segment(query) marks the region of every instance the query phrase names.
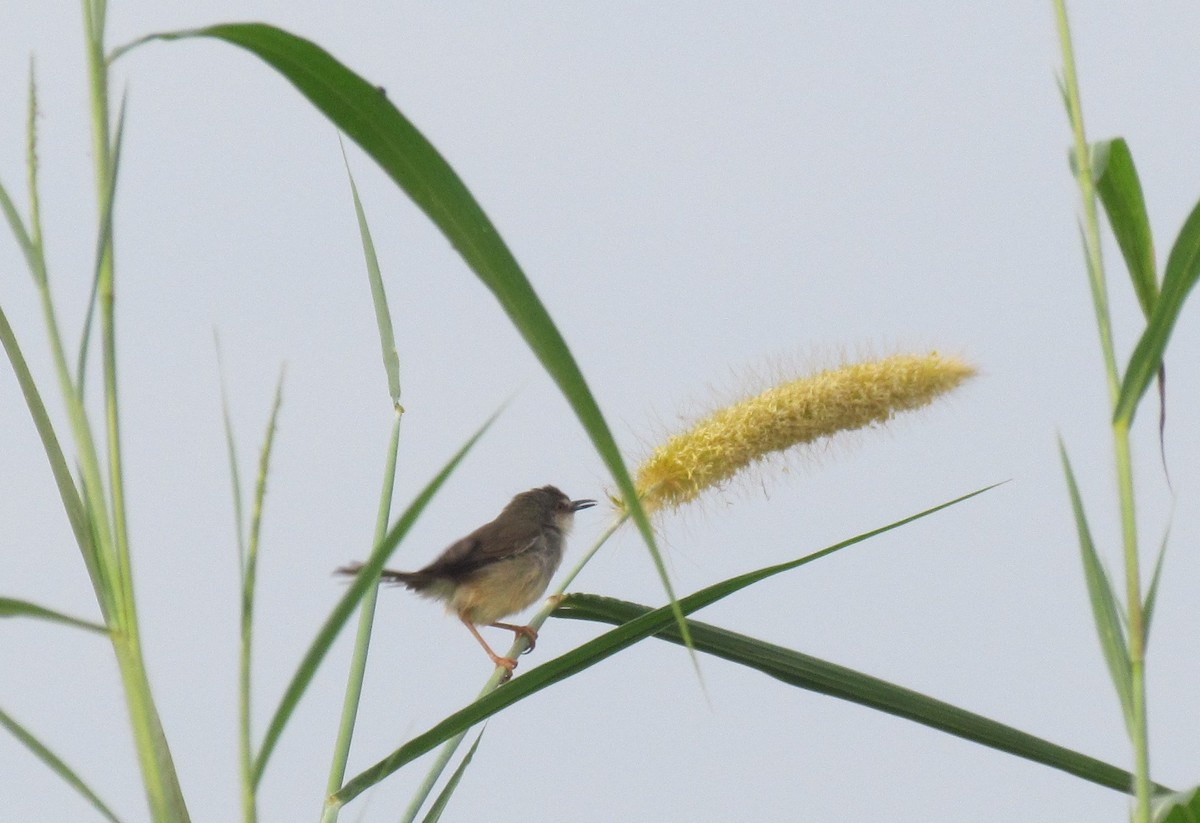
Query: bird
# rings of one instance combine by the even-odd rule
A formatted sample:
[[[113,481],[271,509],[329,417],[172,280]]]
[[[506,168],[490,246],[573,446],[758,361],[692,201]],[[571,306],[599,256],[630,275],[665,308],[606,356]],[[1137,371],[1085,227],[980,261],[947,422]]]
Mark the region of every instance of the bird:
[[[575,512],[597,505],[595,499],[574,500],[551,484],[516,494],[496,518],[447,547],[433,562],[414,573],[382,569],[380,581],[404,586],[424,597],[445,602],[447,611],[456,615],[474,636],[496,667],[506,669],[501,682],[507,681],[518,663],[514,658],[497,655],[475,627],[484,626],[506,629],[528,639],[531,652],[537,640],[537,631],[530,626],[499,622],[536,602],[546,590],[563,557],[565,538],[573,524]],[[336,575],[355,576],[364,568],[360,562],[337,568]]]

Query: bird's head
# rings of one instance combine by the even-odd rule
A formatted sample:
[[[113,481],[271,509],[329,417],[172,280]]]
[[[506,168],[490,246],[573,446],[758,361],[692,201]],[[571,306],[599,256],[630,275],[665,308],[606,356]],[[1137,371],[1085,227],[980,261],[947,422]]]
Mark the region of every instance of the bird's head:
[[[555,526],[565,534],[571,529],[575,512],[595,505],[597,501],[589,499],[573,500],[555,486],[549,485],[524,492],[513,498],[506,510],[513,510],[527,516],[534,516],[545,526]]]

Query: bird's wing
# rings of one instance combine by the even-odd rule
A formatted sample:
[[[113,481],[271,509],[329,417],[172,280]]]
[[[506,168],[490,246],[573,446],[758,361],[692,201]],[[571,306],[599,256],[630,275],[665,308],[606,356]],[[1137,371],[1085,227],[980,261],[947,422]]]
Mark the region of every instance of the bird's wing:
[[[468,573],[484,566],[527,551],[543,538],[541,530],[536,525],[528,529],[514,530],[510,524],[505,525],[502,530],[492,521],[451,545],[432,563],[421,571],[428,574],[454,576]]]

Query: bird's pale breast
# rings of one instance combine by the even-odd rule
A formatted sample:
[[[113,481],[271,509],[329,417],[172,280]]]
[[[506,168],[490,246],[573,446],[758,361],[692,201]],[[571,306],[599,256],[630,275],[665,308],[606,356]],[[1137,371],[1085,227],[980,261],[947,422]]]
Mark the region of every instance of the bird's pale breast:
[[[547,588],[561,558],[561,550],[557,552],[529,552],[485,566],[471,575],[470,579],[460,582],[448,603],[448,609],[464,615],[476,625],[486,625],[521,611],[539,599]]]

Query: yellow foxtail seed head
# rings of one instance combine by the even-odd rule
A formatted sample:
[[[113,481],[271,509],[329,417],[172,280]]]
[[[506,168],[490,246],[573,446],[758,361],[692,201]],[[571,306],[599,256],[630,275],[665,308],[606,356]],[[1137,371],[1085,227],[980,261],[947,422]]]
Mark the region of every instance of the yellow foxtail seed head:
[[[975,374],[975,369],[960,360],[933,353],[924,356],[898,355],[875,361],[844,366],[782,384],[707,416],[686,432],[674,436],[656,448],[638,470],[635,483],[646,511],[678,507],[710,488],[720,486],[743,469],[780,451],[838,433],[885,422],[898,412],[921,408]]]

